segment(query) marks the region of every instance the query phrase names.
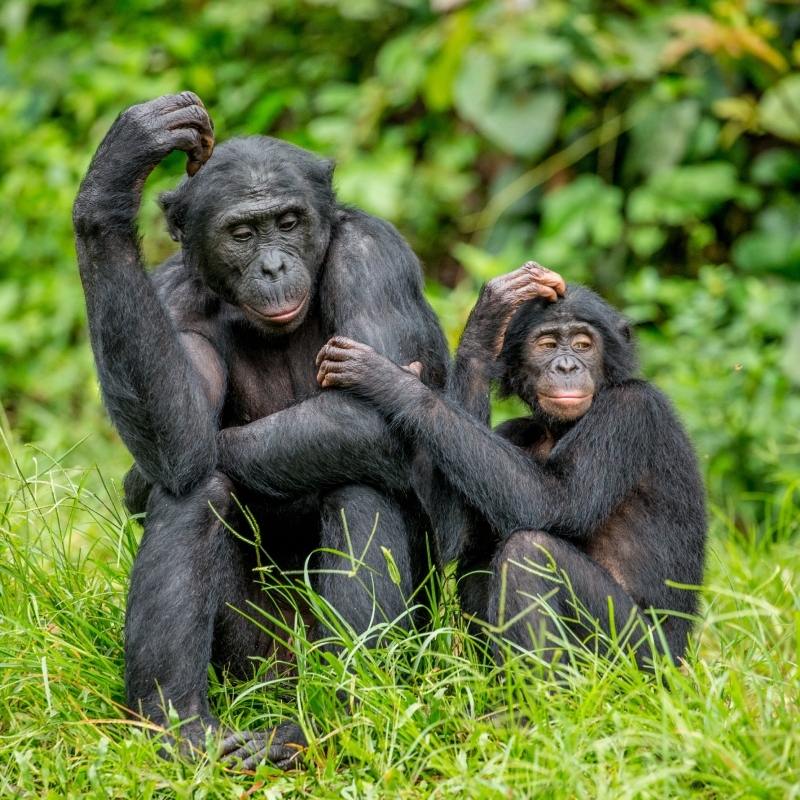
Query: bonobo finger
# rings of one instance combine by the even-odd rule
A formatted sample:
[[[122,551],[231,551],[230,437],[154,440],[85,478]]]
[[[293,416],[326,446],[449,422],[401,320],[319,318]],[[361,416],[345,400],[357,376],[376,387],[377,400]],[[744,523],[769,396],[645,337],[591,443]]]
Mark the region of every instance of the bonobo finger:
[[[200,98],[194,93],[188,90],[175,94],[169,94],[158,98],[152,102],[157,105],[162,113],[169,113],[173,111],[195,105],[204,107]]]
[[[346,386],[348,382],[344,374],[332,372],[326,372],[319,381],[322,388],[333,388],[342,386]]]
[[[329,345],[327,345],[324,360],[332,362],[339,362],[353,359],[355,355],[352,351]]]
[[[346,349],[356,344],[355,342],[344,337],[338,336],[333,336],[320,350],[316,359],[316,365],[319,366],[323,359],[327,358],[327,354],[333,350],[331,349]]]
[[[166,115],[162,123],[172,134],[173,138],[171,143],[174,149],[179,149],[187,152],[188,158],[186,171],[192,177],[208,159],[213,151],[214,143],[213,124],[209,116],[203,107],[198,105],[192,105],[174,110]]]
[[[344,336],[335,336],[328,340],[328,346],[331,346],[342,349],[358,349],[365,348],[368,347]]]
[[[213,137],[213,126],[210,118],[203,106],[193,105],[185,108],[175,110],[165,116],[163,124],[170,130],[175,130],[179,128],[188,127],[194,128],[205,135]]]
[[[555,289],[540,283],[531,283],[524,290],[520,292],[521,297],[525,300],[541,297],[550,300],[548,301],[555,302],[558,298],[558,296]]]
[[[318,372],[317,379],[318,383],[324,388],[328,388],[339,384],[338,378],[339,374],[333,366],[327,362],[323,362]]]
[[[285,771],[292,769],[300,769],[304,764],[304,756],[308,746],[295,743],[286,743],[284,744],[273,744],[268,751],[267,758],[278,767]]]
[[[538,282],[555,289],[558,295],[563,295],[566,290],[566,284],[562,277],[557,273],[544,267],[533,261],[529,261],[523,265],[523,269],[526,269],[535,279]]]
[[[419,379],[421,379],[423,368],[422,363],[418,361],[414,361],[407,365],[402,367],[403,370],[410,373],[414,375]]]
[[[328,376],[341,376],[351,369],[350,365],[343,362],[324,361],[320,366],[318,374],[322,379]]]
[[[197,105],[204,108],[204,105],[201,99],[193,92],[189,90],[185,90],[178,94],[182,103],[185,105]]]

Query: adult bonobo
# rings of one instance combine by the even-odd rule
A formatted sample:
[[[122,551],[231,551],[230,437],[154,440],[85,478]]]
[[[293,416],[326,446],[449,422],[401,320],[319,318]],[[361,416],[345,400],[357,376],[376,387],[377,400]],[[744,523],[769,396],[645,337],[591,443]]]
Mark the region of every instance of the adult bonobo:
[[[97,151],[76,201],[74,215],[79,265],[87,302],[91,340],[105,405],[136,462],[125,483],[126,503],[135,512],[146,508],[145,531],[132,572],[125,631],[127,705],[133,711],[165,725],[170,704],[183,721],[182,734],[194,747],[203,747],[207,726],[218,727],[207,702],[207,672],[209,661],[244,677],[253,673],[253,659],[273,653],[275,641],[238,612],[253,605],[277,614],[254,569],[267,558],[282,568],[300,568],[313,549],[326,548],[318,562],[318,590],[359,633],[377,619],[397,619],[426,565],[423,516],[410,486],[411,454],[378,413],[344,393],[319,391],[314,360],[324,342],[337,333],[364,341],[398,363],[421,362],[428,385],[444,385],[448,352],[435,316],[422,297],[420,264],[391,225],[337,202],[332,185],[333,164],[288,143],[258,136],[231,140],[213,151],[213,126],[198,97],[188,91],[132,107],[117,119]],[[171,232],[181,251],[150,274],[143,269],[135,220],[145,179],[158,162],[175,149],[188,152],[188,180],[160,197]],[[253,765],[265,757],[287,767],[305,742],[298,726],[288,721],[271,731],[222,734],[222,754]],[[262,556],[227,529],[232,524],[253,539],[237,510],[246,505],[258,525]],[[363,552],[378,515],[380,520],[358,581],[347,577],[352,565],[329,552]],[[398,588],[389,577],[381,546],[390,549],[403,577]]]
[[[598,624],[607,633],[625,631],[642,667],[654,657],[643,633],[662,610],[661,631],[672,658],[683,656],[696,606],[696,592],[672,587],[670,583],[698,585],[703,577],[706,519],[703,488],[691,446],[665,396],[650,384],[633,378],[636,363],[629,325],[614,309],[585,287],[565,286],[558,275],[531,263],[486,285],[463,334],[445,400],[367,346],[342,337],[333,338],[321,352],[319,380],[324,387],[344,387],[366,398],[412,440],[426,447],[447,483],[438,492],[441,542],[444,558],[459,558],[461,606],[468,614],[502,627],[504,640],[523,650],[552,648],[562,634],[587,645]],[[489,429],[489,390],[491,377],[499,377],[501,393],[518,395],[529,405],[532,415],[505,423],[494,432]],[[559,625],[541,609],[546,604],[563,620]]]

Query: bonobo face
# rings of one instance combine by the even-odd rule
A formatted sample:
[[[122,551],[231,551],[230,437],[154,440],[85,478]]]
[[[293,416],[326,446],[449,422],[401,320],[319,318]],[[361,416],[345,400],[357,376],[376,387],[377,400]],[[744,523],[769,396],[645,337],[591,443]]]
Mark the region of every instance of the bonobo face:
[[[587,323],[576,321],[565,321],[557,323],[543,324],[532,329],[527,340],[523,357],[525,370],[529,371],[531,380],[526,383],[535,394],[535,400],[546,414],[563,421],[573,421],[584,415],[590,407],[597,389],[602,382],[602,338],[597,330]],[[528,402],[533,403],[534,397],[528,397]]]
[[[205,258],[201,270],[208,285],[230,302],[239,306],[254,324],[269,333],[287,333],[299,327],[306,315],[319,268],[323,259],[329,236],[313,205],[304,202],[301,196],[277,196],[271,192],[255,190],[248,199],[229,208],[219,215],[213,224],[214,238],[211,252]]]
[[[245,318],[267,335],[284,335],[297,329],[307,316],[330,239],[337,203],[331,186],[332,164],[288,143],[266,137],[249,137],[231,140],[218,147],[198,174],[184,182],[175,193],[164,193],[161,198],[173,236],[181,241],[185,261],[198,270],[207,285],[229,303],[239,307]]]

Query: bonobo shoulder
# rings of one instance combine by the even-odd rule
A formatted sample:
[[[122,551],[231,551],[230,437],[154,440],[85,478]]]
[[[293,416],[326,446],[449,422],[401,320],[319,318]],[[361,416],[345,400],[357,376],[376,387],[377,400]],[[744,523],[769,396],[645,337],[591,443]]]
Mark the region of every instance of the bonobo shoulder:
[[[379,271],[391,274],[391,278],[409,281],[416,287],[422,287],[422,272],[420,263],[408,244],[395,227],[388,222],[356,208],[344,206],[338,210],[337,219],[329,252],[329,259],[340,272],[346,270],[356,277],[373,274]]]
[[[186,266],[181,252],[174,255],[155,268],[151,274],[153,284],[160,298],[177,328],[182,331],[192,330],[205,335],[204,327],[219,313],[221,302],[220,298],[206,286],[198,272]]]
[[[647,423],[647,430],[651,433],[656,430],[662,433],[671,430],[683,431],[683,427],[669,398],[653,384],[645,380],[633,379],[603,389],[599,394],[596,401],[598,411],[607,409],[609,412],[615,409],[614,417],[624,424],[628,421],[639,420]],[[627,409],[627,414],[618,414],[621,408]]]

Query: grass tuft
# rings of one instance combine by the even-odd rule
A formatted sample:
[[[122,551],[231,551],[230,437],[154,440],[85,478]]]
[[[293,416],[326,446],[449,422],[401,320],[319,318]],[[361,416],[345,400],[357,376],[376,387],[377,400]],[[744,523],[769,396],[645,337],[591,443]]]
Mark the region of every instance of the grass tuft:
[[[510,652],[502,669],[492,664],[481,641],[471,638],[447,592],[430,627],[403,636],[381,621],[364,637],[354,637],[312,592],[305,600],[349,644],[345,655],[337,659],[308,641],[301,627],[286,623],[283,633],[298,657],[294,677],[275,677],[275,663],[261,663],[255,680],[242,684],[212,675],[211,702],[226,726],[254,729],[294,715],[313,737],[306,771],[284,774],[265,764],[250,774],[235,774],[211,756],[191,763],[162,761],[157,742],[124,719],[122,628],[126,583],[140,531],[122,510],[116,490],[96,470],[72,471],[31,460],[22,468],[15,461],[0,481],[0,787],[0,796],[42,798],[330,798],[442,797],[735,798],[800,797],[800,589],[800,549],[795,535],[800,513],[788,499],[763,528],[745,539],[720,516],[714,523],[703,619],[696,638],[696,650],[680,668],[661,667],[663,682],[640,672],[622,652],[608,661],[572,654],[582,664],[557,683],[547,679],[547,668]],[[365,637],[378,635],[379,649],[366,648]],[[344,705],[336,698],[343,690],[351,700]]]

